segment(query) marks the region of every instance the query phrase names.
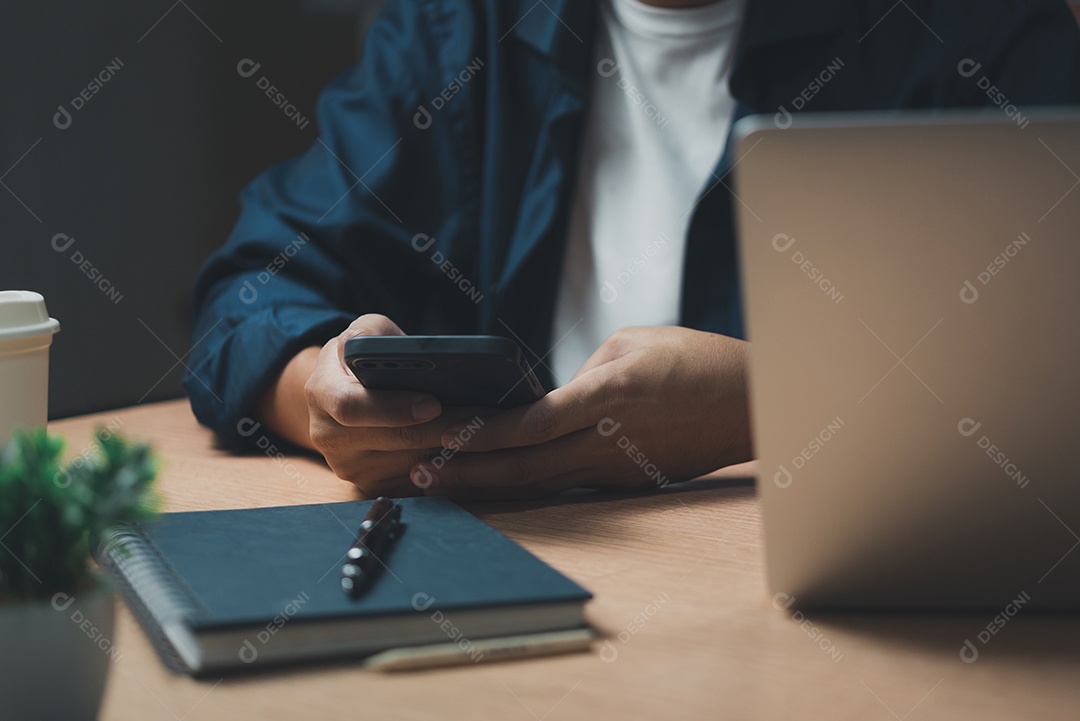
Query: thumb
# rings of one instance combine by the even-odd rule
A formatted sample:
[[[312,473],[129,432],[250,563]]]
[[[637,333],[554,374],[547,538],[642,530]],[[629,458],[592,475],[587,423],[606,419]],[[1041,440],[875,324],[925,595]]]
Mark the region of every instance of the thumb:
[[[353,321],[338,337],[338,354],[341,365],[345,368],[344,350],[345,342],[351,338],[359,336],[374,336],[383,335],[402,336],[407,335],[392,320],[382,314],[366,314]]]

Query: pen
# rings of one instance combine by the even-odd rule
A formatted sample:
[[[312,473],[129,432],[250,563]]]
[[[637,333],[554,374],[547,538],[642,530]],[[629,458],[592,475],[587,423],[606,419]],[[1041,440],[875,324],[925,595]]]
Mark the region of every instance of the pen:
[[[363,594],[378,574],[383,562],[380,558],[390,542],[396,538],[400,530],[401,507],[386,497],[380,497],[375,500],[361,524],[355,541],[346,554],[346,561],[341,570],[341,589],[353,599]]]
[[[460,643],[446,643],[415,647],[392,649],[375,654],[364,661],[364,668],[371,671],[389,672],[419,670],[445,666],[526,658],[584,650],[589,648],[594,635],[590,629],[577,629],[565,631],[540,633],[480,640],[471,643],[469,649],[463,649]]]

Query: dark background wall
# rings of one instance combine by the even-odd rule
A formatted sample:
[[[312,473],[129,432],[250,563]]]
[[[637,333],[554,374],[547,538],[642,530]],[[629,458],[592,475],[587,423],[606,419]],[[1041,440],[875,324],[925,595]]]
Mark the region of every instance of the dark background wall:
[[[50,418],[180,396],[183,361],[190,347],[190,291],[194,274],[207,254],[224,241],[238,213],[237,195],[246,182],[274,161],[300,153],[316,139],[315,102],[319,90],[356,58],[364,27],[380,3],[282,0],[95,2],[22,0],[6,6],[0,34],[0,164],[0,289],[29,289],[42,293],[62,329],[53,342],[50,390]],[[301,130],[256,86],[265,75],[310,122]],[[71,102],[111,63],[116,70],[86,102]],[[244,79],[237,71],[238,62],[247,57],[262,64],[256,75]],[[60,104],[71,114],[70,125],[62,115],[54,121]]]
[[[72,0],[19,0],[5,5],[0,32],[0,218],[0,288],[40,291],[63,328],[53,343],[50,394],[50,418],[180,396],[184,360],[190,347],[190,290],[194,273],[207,254],[224,240],[237,216],[237,194],[249,179],[274,161],[300,153],[316,138],[315,100],[320,89],[357,57],[364,31],[383,0],[167,0],[79,2]],[[265,75],[310,122],[300,130],[255,84]],[[76,111],[71,103],[111,62],[119,70]],[[247,57],[262,64],[249,79],[239,76],[236,63]],[[72,115],[70,125],[62,130],[53,121],[60,104]]]

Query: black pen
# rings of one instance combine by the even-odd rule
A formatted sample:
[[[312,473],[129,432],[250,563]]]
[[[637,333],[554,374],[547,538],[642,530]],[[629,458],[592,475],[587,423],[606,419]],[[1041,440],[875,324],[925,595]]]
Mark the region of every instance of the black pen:
[[[375,500],[360,526],[356,540],[346,555],[346,561],[341,570],[341,587],[344,592],[354,598],[360,596],[373,582],[384,562],[380,557],[384,554],[389,542],[396,538],[400,530],[401,507],[387,497],[380,497]]]

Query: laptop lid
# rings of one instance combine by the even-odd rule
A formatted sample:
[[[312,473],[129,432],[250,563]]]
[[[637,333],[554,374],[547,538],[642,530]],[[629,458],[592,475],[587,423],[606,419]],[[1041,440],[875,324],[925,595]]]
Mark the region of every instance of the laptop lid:
[[[783,129],[764,116],[745,118],[736,127],[735,185],[740,261],[751,353],[750,384],[755,443],[760,462],[769,582],[776,604],[844,608],[929,608],[1080,607],[1080,489],[1080,112],[1026,113],[1022,123],[1001,113],[803,115]]]

